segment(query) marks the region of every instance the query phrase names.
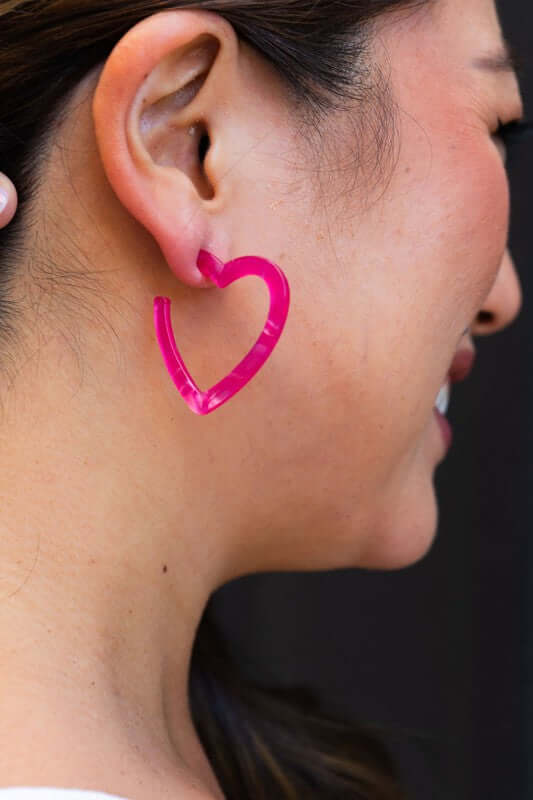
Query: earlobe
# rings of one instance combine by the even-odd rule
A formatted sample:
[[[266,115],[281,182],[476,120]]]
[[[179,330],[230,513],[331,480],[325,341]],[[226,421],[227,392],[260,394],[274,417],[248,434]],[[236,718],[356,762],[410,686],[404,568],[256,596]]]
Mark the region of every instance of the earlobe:
[[[213,227],[215,222],[212,207],[217,192],[216,177],[210,176],[205,164],[211,145],[210,131],[217,104],[229,101],[221,94],[231,92],[238,47],[234,31],[224,19],[208,12],[178,10],[154,14],[131,29],[110,54],[98,81],[93,100],[93,112],[96,139],[107,177],[121,203],[153,235],[172,270],[181,281],[192,287],[212,286],[196,267],[199,249],[210,247],[225,257],[221,241]]]

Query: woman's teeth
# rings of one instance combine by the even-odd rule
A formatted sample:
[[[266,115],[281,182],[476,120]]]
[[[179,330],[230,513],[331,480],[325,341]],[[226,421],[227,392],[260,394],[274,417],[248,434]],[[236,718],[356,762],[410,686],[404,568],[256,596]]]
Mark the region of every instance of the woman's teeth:
[[[438,410],[442,415],[446,414],[449,406],[451,391],[450,387],[450,383],[451,382],[447,381],[440,390],[436,400],[435,405]]]

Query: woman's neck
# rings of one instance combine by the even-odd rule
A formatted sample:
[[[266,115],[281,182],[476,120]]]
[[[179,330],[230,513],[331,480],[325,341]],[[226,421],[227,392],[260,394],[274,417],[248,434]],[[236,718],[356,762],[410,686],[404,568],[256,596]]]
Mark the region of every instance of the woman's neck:
[[[3,468],[0,483],[0,687],[0,774],[4,785],[55,785],[97,789],[137,799],[181,797],[202,800],[222,797],[191,720],[188,703],[188,675],[193,642],[207,600],[217,585],[207,535],[199,537],[183,509],[191,508],[194,499],[176,495],[172,516],[151,492],[147,473],[162,466],[135,457],[135,445],[113,449],[113,436],[128,441],[120,430],[122,409],[102,427],[97,408],[92,415],[79,398],[28,404],[33,414],[27,416],[21,403],[14,418],[0,427]],[[128,410],[134,416],[137,408],[133,400]]]

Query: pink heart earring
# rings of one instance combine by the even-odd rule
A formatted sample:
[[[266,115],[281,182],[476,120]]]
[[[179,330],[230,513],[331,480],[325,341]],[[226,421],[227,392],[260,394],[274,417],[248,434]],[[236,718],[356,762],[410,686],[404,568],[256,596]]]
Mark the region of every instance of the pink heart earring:
[[[272,353],[284,329],[290,305],[290,288],[286,277],[278,266],[260,257],[248,256],[235,259],[225,264],[209,252],[201,250],[198,256],[197,265],[201,273],[222,290],[240,278],[254,275],[260,277],[267,283],[270,293],[270,311],[263,331],[250,351],[231,373],[206,392],[200,391],[187,369],[175,341],[170,313],[170,298],[158,297],[154,298],[154,318],[157,337],[167,369],[181,395],[194,413],[201,415],[207,415],[228,401],[248,383],[265,363]]]

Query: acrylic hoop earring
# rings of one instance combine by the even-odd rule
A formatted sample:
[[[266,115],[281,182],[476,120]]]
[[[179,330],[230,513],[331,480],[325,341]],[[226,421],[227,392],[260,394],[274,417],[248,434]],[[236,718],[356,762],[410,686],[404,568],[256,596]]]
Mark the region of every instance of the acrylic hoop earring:
[[[270,292],[270,310],[265,326],[255,345],[231,373],[206,392],[200,390],[187,370],[175,341],[170,313],[171,302],[169,298],[159,297],[154,298],[154,319],[157,337],[168,372],[182,396],[193,412],[199,415],[207,415],[227,402],[251,380],[271,355],[284,329],[290,305],[290,288],[286,277],[278,266],[260,257],[248,256],[235,259],[225,264],[209,252],[201,250],[198,256],[197,265],[201,273],[222,290],[240,278],[257,275],[266,282]]]

